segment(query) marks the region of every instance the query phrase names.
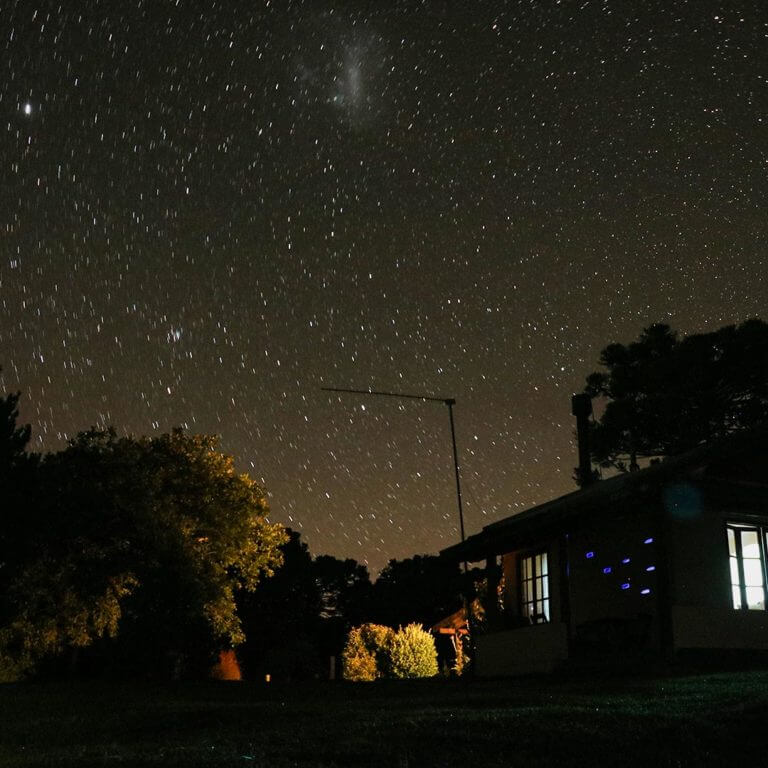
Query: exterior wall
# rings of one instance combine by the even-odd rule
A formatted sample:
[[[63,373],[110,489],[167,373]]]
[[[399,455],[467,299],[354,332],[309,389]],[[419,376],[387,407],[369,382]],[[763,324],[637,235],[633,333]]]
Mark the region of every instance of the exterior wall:
[[[729,608],[725,610],[706,607],[676,605],[672,609],[672,625],[675,650],[699,649],[748,650],[768,651],[768,611],[739,611]]]
[[[669,588],[672,622],[672,641],[674,649],[768,649],[768,611],[740,611],[732,608],[726,522],[768,522],[768,492],[762,505],[739,503],[735,491],[731,494],[724,490],[682,483],[666,489],[667,535],[670,558],[670,583]]]
[[[563,603],[561,597],[562,552],[558,540],[543,539],[528,547],[504,554],[500,563],[504,582],[503,593],[504,612],[496,618],[499,623],[486,634],[478,635],[475,642],[475,673],[480,676],[518,675],[549,672],[568,657],[568,628],[563,619]],[[550,622],[532,625],[522,616],[519,595],[519,566],[521,558],[538,551],[547,551]]]
[[[669,587],[671,605],[704,608],[725,611],[731,607],[728,549],[725,525],[728,513],[706,502],[701,489],[688,483],[667,487],[667,498],[678,494],[691,499],[685,508],[668,505],[667,539],[670,556]]]
[[[475,671],[478,676],[517,675],[551,672],[568,657],[567,627],[561,622],[528,626],[511,630],[481,635],[476,638],[476,654]]]
[[[662,567],[654,501],[638,499],[631,503],[624,503],[623,509],[610,510],[599,516],[591,523],[571,532],[568,537],[569,583],[569,596],[572,636],[576,647],[583,646],[599,650],[611,649],[618,652],[659,647],[659,577]]]

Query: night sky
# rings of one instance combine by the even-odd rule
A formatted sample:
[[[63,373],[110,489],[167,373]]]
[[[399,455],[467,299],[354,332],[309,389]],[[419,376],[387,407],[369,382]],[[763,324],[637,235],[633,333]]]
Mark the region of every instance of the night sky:
[[[756,316],[768,319],[768,9],[762,0],[734,4],[676,0],[542,0],[538,2],[346,2],[141,0],[64,2],[4,1],[0,13],[0,345],[1,387],[23,392],[22,419],[33,423],[33,449],[53,450],[90,425],[152,435],[178,426],[221,435],[224,450],[269,490],[273,518],[300,530],[314,552],[357,558],[376,572],[387,560],[440,549],[459,540],[448,409],[439,403],[327,394],[320,386],[384,389],[454,398],[467,532],[572,489],[576,460],[570,402],[609,341],[631,342],[650,323],[664,320],[683,333],[701,332]]]

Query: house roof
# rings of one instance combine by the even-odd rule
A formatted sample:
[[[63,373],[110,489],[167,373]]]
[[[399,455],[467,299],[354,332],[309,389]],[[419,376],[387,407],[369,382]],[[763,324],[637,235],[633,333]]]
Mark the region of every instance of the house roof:
[[[631,496],[635,497],[658,488],[673,479],[693,475],[716,461],[721,461],[768,448],[768,424],[762,424],[750,429],[736,432],[724,438],[701,445],[687,452],[632,473],[620,474],[538,505],[488,525],[461,543],[442,550],[442,556],[458,560],[476,561],[501,552],[510,540],[524,540],[527,535],[541,534],[551,528],[556,529],[562,522],[592,511],[597,511]]]

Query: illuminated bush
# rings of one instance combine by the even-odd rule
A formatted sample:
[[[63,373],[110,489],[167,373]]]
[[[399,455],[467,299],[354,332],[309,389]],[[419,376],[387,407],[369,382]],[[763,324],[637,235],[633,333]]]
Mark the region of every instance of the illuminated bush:
[[[395,633],[389,627],[373,624],[364,624],[352,629],[349,633],[345,647],[342,655],[344,679],[354,681],[371,681],[388,675],[389,669],[389,650]]]
[[[399,629],[392,638],[390,649],[391,676],[398,678],[410,678],[431,677],[438,674],[437,653],[433,636],[422,628],[419,624],[414,623]]]
[[[354,681],[370,681],[384,677],[407,678],[432,677],[438,674],[437,655],[434,638],[418,624],[413,623],[394,631],[389,627],[373,624],[364,624],[351,630],[342,655],[344,679]]]

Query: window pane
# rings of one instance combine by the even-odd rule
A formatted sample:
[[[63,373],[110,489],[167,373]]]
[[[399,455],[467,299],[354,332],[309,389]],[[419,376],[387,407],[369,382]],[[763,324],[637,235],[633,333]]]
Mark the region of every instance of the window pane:
[[[539,552],[520,559],[522,577],[519,589],[521,605],[521,612],[523,616],[534,617],[548,616],[548,558],[546,552]],[[536,620],[544,620],[540,618]]]
[[[743,559],[743,565],[745,581],[745,585],[749,587],[759,587],[763,585],[763,581],[762,564],[760,560],[750,559]]]
[[[743,530],[741,533],[742,557],[745,558],[760,558],[760,551],[757,531],[751,530]]]
[[[526,581],[524,584],[524,602],[531,602],[534,598],[532,586],[532,582]]]
[[[735,534],[733,530],[729,528],[727,531],[729,549],[729,553],[731,557],[736,557],[736,553]]]
[[[733,586],[732,589],[733,605],[734,609],[741,609],[742,605],[741,598],[741,592],[739,586]]]
[[[729,558],[731,578],[731,585],[738,585],[740,582],[739,577],[738,560],[734,557]]]
[[[747,607],[753,610],[763,610],[765,607],[765,597],[763,587],[746,587]]]

